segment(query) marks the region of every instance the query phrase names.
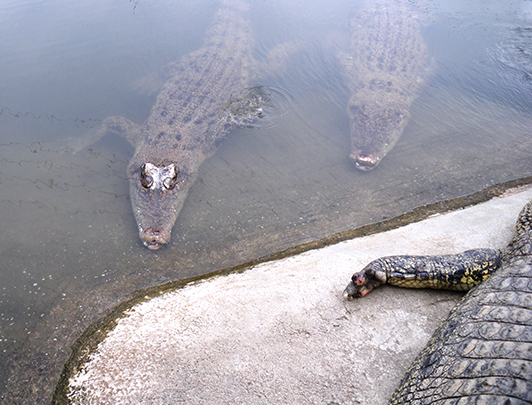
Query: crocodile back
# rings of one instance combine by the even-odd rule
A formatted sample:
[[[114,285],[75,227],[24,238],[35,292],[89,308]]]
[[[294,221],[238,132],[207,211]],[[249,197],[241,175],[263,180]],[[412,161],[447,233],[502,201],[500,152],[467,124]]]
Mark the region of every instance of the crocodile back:
[[[416,19],[404,3],[387,2],[363,9],[352,21],[351,55],[344,55],[342,62],[346,82],[351,94],[347,109],[350,122],[352,158],[359,169],[370,170],[391,150],[401,135],[409,120],[410,115],[409,110],[412,103],[418,96],[428,72],[428,56],[426,46]]]
[[[516,236],[507,249],[506,258],[501,269],[492,276],[470,292],[439,327],[426,347],[411,366],[389,404],[521,404],[532,402],[532,256],[523,253],[530,249],[530,204],[523,209],[518,222]]]
[[[162,88],[153,107],[149,117],[143,125],[145,140],[139,151],[144,161],[164,156],[171,160],[183,159],[183,155],[190,151],[195,154],[200,151],[206,156],[210,156],[235,124],[235,118],[226,107],[232,96],[237,94],[247,86],[253,40],[250,24],[247,18],[246,3],[240,0],[224,0],[206,36],[206,41],[200,49],[184,57],[173,66],[173,75]]]

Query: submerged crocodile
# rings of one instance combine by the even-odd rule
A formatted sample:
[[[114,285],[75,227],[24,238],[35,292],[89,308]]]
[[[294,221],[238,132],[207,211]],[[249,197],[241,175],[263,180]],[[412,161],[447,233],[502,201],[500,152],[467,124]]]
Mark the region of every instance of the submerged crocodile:
[[[419,26],[407,8],[394,0],[387,3],[365,8],[352,20],[351,55],[342,54],[341,58],[345,79],[351,94],[347,108],[350,123],[351,141],[351,151],[350,158],[358,169],[366,171],[373,169],[393,147],[401,135],[410,118],[409,108],[418,95],[427,71],[427,55],[426,46],[421,35]]]
[[[149,116],[141,126],[123,117],[110,117],[104,120],[101,125],[94,129],[73,148],[77,151],[95,142],[109,131],[123,135],[136,149],[128,167],[131,201],[141,240],[150,250],[156,250],[169,242],[172,228],[182,207],[190,187],[196,179],[199,167],[206,158],[213,154],[221,142],[235,124],[245,123],[246,117],[240,115],[247,105],[242,106],[242,99],[234,98],[246,88],[253,44],[249,22],[245,17],[247,6],[243,0],[222,0],[222,6],[216,15],[203,46],[198,50],[186,56],[168,68],[170,79],[163,85]],[[250,107],[249,111],[260,113],[260,108],[255,109]]]
[[[438,256],[395,256],[378,259],[370,263],[360,272],[354,274],[343,295],[348,299],[364,296],[374,288],[385,283],[414,288],[442,288],[466,291],[478,284],[451,312],[447,318],[439,327],[403,378],[389,404],[532,404],[532,200],[523,209],[518,218],[515,235],[507,247],[501,251],[488,249],[471,250],[458,255]]]

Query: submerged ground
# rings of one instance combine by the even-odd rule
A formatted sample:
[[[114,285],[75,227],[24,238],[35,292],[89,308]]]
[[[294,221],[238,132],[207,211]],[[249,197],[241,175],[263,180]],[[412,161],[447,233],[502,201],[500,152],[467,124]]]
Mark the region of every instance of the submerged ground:
[[[5,40],[0,47],[0,230],[0,399],[7,404],[48,403],[74,342],[91,325],[142,290],[236,266],[334,234],[390,219],[424,205],[466,196],[499,183],[531,176],[532,66],[529,50],[531,18],[530,1],[518,0],[486,5],[469,2],[409,2],[416,11],[434,68],[434,75],[410,110],[412,117],[399,142],[374,171],[361,174],[349,162],[349,126],[345,108],[349,95],[337,64],[337,53],[345,49],[351,16],[357,11],[349,1],[331,1],[325,9],[322,2],[284,1],[251,2],[250,14],[256,41],[255,58],[265,61],[270,49],[281,43],[295,41],[300,48],[288,61],[285,72],[258,81],[271,96],[274,103],[258,127],[235,130],[203,166],[175,226],[171,245],[153,254],[141,245],[130,205],[126,166],[134,150],[119,138],[109,136],[75,156],[67,152],[68,139],[80,137],[108,116],[121,115],[141,124],[147,117],[156,95],[141,92],[135,83],[201,46],[205,30],[219,4],[214,0],[189,3],[163,0],[151,3],[126,1],[28,2],[4,1],[0,7],[0,32]],[[327,308],[336,308],[332,284]],[[345,275],[335,275],[337,289]],[[338,301],[343,314],[347,313],[343,301]]]

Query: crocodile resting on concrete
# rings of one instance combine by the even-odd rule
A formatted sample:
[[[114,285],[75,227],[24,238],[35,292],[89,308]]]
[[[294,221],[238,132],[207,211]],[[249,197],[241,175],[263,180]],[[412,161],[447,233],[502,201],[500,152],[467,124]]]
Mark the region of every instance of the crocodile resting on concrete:
[[[458,255],[438,256],[398,256],[381,258],[370,263],[360,272],[354,274],[343,295],[348,299],[364,296],[374,288],[385,283],[414,288],[440,288],[460,290],[468,290],[478,283],[451,312],[448,317],[439,327],[403,378],[389,404],[532,404],[532,200],[523,209],[518,218],[515,235],[507,247],[500,251],[487,249],[471,250]]]
[[[342,54],[340,59],[343,66],[345,79],[351,94],[347,108],[350,123],[351,139],[351,152],[350,157],[358,169],[366,171],[373,169],[393,147],[401,135],[410,118],[409,108],[420,92],[424,76],[427,71],[427,51],[417,23],[405,5],[391,1],[387,3],[365,8],[352,21],[351,55]]]
[[[136,149],[128,167],[131,201],[141,240],[149,249],[154,250],[169,242],[172,229],[190,187],[196,179],[200,164],[214,152],[233,126],[249,122],[246,117],[238,115],[247,107],[246,100],[234,97],[246,89],[253,43],[250,26],[245,16],[247,8],[244,0],[222,0],[222,5],[215,18],[202,48],[184,57],[167,68],[170,79],[163,85],[149,116],[141,126],[123,117],[110,117],[104,120],[101,125],[91,131],[74,146],[74,151],[78,151],[93,143],[110,131],[125,137]],[[260,115],[260,109],[250,105],[248,111]]]

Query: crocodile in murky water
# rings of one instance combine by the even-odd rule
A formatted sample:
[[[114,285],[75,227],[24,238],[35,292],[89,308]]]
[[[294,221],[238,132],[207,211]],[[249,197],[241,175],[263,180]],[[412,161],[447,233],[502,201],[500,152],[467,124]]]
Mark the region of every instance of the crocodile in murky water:
[[[344,293],[347,299],[364,296],[374,288],[385,283],[407,287],[467,290],[478,284],[452,311],[411,366],[390,401],[390,405],[461,404],[532,404],[532,202],[529,202],[520,213],[513,239],[504,250],[482,249],[468,251],[457,255],[435,256],[395,256],[378,259],[370,263],[361,271],[354,274]]]
[[[199,167],[206,158],[213,154],[223,139],[235,125],[246,123],[246,119],[260,114],[260,107],[253,105],[240,96],[247,86],[253,41],[249,21],[245,18],[247,6],[243,0],[223,0],[203,46],[198,50],[186,56],[168,68],[170,79],[163,85],[149,116],[141,126],[123,117],[110,117],[104,120],[101,125],[93,130],[74,147],[76,151],[93,143],[110,131],[124,136],[135,148],[135,152],[128,166],[131,200],[141,240],[149,249],[154,250],[169,242],[172,230],[190,187],[196,179]],[[240,115],[244,109],[249,116]]]
[[[341,60],[347,84],[351,94],[347,108],[350,123],[351,139],[351,151],[350,158],[358,169],[366,171],[373,169],[393,147],[403,132],[410,118],[410,106],[417,97],[427,72],[427,55],[426,46],[421,35],[419,26],[405,5],[391,1],[385,4],[381,3],[364,9],[352,20],[351,55],[342,54]]]

